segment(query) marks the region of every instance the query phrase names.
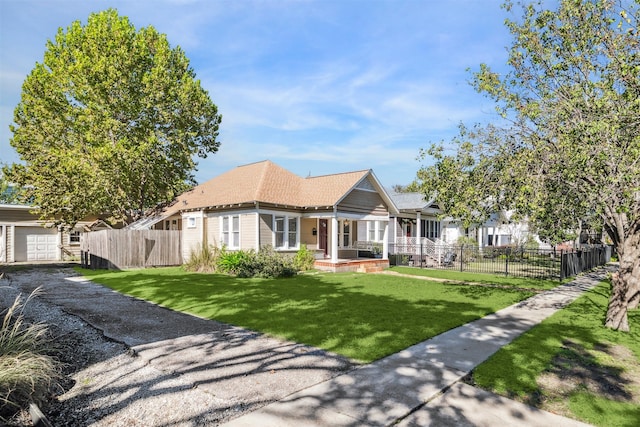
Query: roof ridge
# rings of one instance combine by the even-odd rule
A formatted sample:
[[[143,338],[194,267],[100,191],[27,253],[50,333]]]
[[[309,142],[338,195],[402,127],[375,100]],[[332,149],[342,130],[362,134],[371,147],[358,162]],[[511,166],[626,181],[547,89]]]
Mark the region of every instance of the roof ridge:
[[[321,178],[325,177],[342,175],[349,174],[353,174],[360,173],[369,172],[373,169],[361,169],[363,170],[350,171],[328,174],[313,176],[308,176],[302,179],[308,179]]]
[[[273,163],[269,160],[265,160],[263,163],[259,179],[258,178],[257,184],[254,195],[254,200],[261,201],[262,195],[264,191],[264,187],[267,175],[268,166]],[[257,162],[253,164],[260,163],[261,162]]]

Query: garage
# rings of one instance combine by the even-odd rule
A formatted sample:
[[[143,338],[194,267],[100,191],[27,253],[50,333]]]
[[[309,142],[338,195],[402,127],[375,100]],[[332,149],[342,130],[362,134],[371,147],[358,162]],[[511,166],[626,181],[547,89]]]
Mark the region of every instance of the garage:
[[[60,259],[59,239],[60,239],[58,231],[54,228],[30,227],[15,227],[15,261],[55,261]]]

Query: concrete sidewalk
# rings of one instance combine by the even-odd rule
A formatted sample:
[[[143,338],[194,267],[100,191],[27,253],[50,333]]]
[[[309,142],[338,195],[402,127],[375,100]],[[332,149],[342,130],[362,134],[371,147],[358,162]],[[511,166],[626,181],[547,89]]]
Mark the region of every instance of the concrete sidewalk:
[[[283,399],[227,423],[226,427],[273,426],[385,426],[397,423],[401,426],[490,426],[499,424],[525,426],[584,426],[585,424],[524,405],[477,389],[459,382],[468,373],[502,347],[600,282],[610,270],[605,268],[583,275],[570,283],[540,294],[481,319],[454,329],[395,354],[293,394]]]

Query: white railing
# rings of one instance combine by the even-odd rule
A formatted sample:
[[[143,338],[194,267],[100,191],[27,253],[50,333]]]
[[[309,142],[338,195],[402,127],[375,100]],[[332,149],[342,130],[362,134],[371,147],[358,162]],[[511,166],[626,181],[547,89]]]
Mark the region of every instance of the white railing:
[[[394,249],[396,253],[420,255],[431,258],[431,259],[439,264],[441,263],[446,253],[450,248],[451,245],[440,239],[436,239],[432,240],[424,237],[410,237],[401,236],[396,237]]]

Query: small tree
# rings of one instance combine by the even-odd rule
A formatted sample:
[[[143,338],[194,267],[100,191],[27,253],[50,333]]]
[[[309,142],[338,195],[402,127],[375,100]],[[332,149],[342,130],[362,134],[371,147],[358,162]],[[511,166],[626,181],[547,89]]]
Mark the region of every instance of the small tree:
[[[118,219],[135,219],[144,209],[172,199],[194,182],[195,156],[204,157],[218,150],[218,129],[221,119],[207,92],[202,88],[180,47],[171,48],[166,38],[152,27],[136,30],[126,17],[120,17],[114,9],[91,14],[85,27],[78,20],[65,30],[59,29],[55,39],[47,42],[43,62],[37,64],[23,83],[21,101],[15,109],[11,143],[24,162],[5,169],[8,178],[22,186],[29,185],[26,195],[39,207],[41,216],[70,226],[89,214],[110,213]]]
[[[561,0],[557,10],[546,10],[538,4],[524,5],[522,18],[505,22],[513,36],[508,64],[511,71],[503,75],[494,72],[486,65],[481,65],[473,80],[474,88],[496,101],[497,109],[507,124],[470,127],[461,126],[460,135],[452,141],[457,148],[455,155],[446,154],[442,144],[433,145],[422,154],[435,159],[435,164],[418,171],[425,194],[436,192],[439,205],[450,215],[462,218],[468,223],[481,222],[489,212],[510,209],[527,216],[541,235],[552,241],[562,241],[579,229],[582,220],[595,222],[590,228],[597,229],[603,225],[619,256],[620,266],[612,281],[612,291],[605,322],[607,327],[628,331],[627,310],[637,307],[640,296],[640,42],[639,36],[640,10],[638,3],[620,0]],[[509,1],[504,7],[510,12],[514,8]]]

